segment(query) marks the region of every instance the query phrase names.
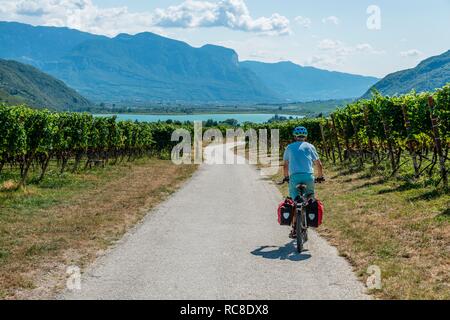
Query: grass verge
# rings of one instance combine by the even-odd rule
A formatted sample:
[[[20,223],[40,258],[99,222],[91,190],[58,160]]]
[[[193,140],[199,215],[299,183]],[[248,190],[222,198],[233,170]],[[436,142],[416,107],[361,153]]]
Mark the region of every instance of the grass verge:
[[[368,276],[366,272],[369,266],[376,265],[380,267],[382,274],[382,290],[371,291],[375,297],[383,299],[450,299],[450,194],[417,184],[385,179],[378,177],[371,177],[362,171],[356,172],[340,170],[336,167],[327,166],[326,175],[330,179],[325,183],[317,187],[318,197],[324,202],[325,208],[324,225],[317,230],[333,245],[337,247],[341,255],[347,258],[353,266],[360,279],[365,282]],[[287,195],[287,186],[282,186],[282,193]],[[279,182],[282,175],[273,178]]]
[[[143,218],[150,209],[173,193],[195,171],[196,166],[176,166],[167,160],[148,159],[137,161],[131,164],[122,164],[101,169],[97,168],[85,173],[60,175],[51,171],[40,185],[29,185],[25,189],[14,191],[14,182],[7,180],[0,183],[0,299],[20,299],[51,298],[64,286],[67,266],[74,265],[84,268],[112,244],[123,236],[125,232]]]

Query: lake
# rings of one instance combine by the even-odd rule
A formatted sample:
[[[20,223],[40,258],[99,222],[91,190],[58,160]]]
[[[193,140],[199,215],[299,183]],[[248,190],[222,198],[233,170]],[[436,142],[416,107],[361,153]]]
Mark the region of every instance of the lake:
[[[118,120],[128,120],[144,122],[154,122],[171,120],[184,122],[187,121],[206,121],[210,119],[220,122],[229,119],[235,119],[241,123],[245,122],[264,123],[276,115],[274,114],[198,114],[176,115],[154,115],[148,114],[144,115],[136,114],[97,114],[93,116],[103,116],[103,117],[116,115]],[[296,115],[283,115],[281,114],[278,116],[298,118],[302,118],[302,116]]]

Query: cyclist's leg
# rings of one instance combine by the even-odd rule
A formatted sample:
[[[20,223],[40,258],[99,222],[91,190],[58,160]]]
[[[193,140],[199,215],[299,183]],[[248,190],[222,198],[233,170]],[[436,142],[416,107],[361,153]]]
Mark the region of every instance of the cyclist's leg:
[[[298,179],[296,174],[290,176],[289,187],[289,196],[294,200],[299,196],[299,192],[297,188],[298,183]],[[291,224],[292,228],[292,229],[289,236],[291,238],[295,238],[296,236],[295,223],[296,225],[296,215],[295,213]]]
[[[298,190],[297,189],[297,185],[301,184],[305,184],[307,188],[305,190],[307,195],[316,193],[315,192],[315,182],[314,184],[315,179],[313,174],[305,173],[301,173],[299,174],[295,174],[290,177],[289,190],[289,191],[291,198],[295,199],[299,194]]]
[[[315,196],[315,178],[313,174],[305,174],[303,178],[304,182],[303,183],[307,186],[306,191],[306,195],[311,195]]]
[[[299,184],[306,184],[308,188],[308,183],[304,183],[309,179],[305,179],[305,175],[300,173],[301,174],[294,174],[290,176],[289,189],[289,193],[291,198],[294,200],[300,195],[298,190],[297,187]],[[293,230],[292,228],[291,234],[296,234],[296,229],[295,231],[296,225],[297,215],[295,214],[293,218],[292,225]]]
[[[295,174],[290,176],[289,189],[290,197],[295,200],[299,194],[297,187],[300,184],[306,184],[306,195],[315,195],[315,179],[313,174],[301,173],[303,174]],[[292,229],[290,234],[290,238],[297,238],[296,229],[297,215],[294,215],[294,218],[292,222]]]
[[[296,182],[298,181],[298,175],[295,174],[290,176],[289,187],[289,196],[294,200],[299,196],[299,192],[297,188],[297,185],[301,183]]]

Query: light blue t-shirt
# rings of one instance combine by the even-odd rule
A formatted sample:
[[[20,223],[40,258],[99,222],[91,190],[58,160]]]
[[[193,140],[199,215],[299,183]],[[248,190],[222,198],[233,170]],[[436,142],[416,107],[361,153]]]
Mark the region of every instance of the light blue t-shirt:
[[[303,173],[312,174],[314,173],[314,161],[319,160],[319,157],[315,147],[311,144],[307,142],[302,142],[298,141],[289,145],[286,149],[284,155],[284,161],[289,161],[289,173],[290,175]]]

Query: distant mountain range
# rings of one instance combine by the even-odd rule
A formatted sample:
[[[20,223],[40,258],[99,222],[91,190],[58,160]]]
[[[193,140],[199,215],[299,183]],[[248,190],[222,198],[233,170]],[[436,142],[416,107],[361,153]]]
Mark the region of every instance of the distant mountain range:
[[[285,99],[293,101],[305,101],[352,98],[360,96],[360,92],[364,92],[380,79],[376,78],[322,70],[316,68],[300,66],[291,62],[268,63],[264,63],[253,61],[245,61],[240,63],[242,67],[247,68],[255,73],[263,82],[266,86],[276,92]]]
[[[68,88],[63,82],[52,77],[40,71],[34,67],[14,61],[0,59],[0,103],[15,104],[26,104],[38,108],[46,108],[58,110],[77,110],[84,109],[92,105],[91,103],[72,89]]]
[[[249,70],[240,68],[237,54],[232,50],[210,45],[195,49],[183,42],[172,40],[150,33],[141,33],[134,36],[122,34],[112,39],[98,39],[85,42],[77,46],[57,62],[46,64],[44,70],[61,79],[87,96],[99,101],[109,100],[142,102],[149,101],[206,102],[260,102],[277,100],[274,92],[267,89],[259,79]]]
[[[256,62],[240,62],[235,51],[223,47],[207,45],[197,49],[183,42],[170,39],[151,33],[141,33],[133,36],[124,34],[111,38],[91,34],[65,28],[47,27],[35,27],[21,23],[0,22],[0,58],[11,59],[30,64],[59,79],[91,100],[97,102],[127,103],[166,102],[191,103],[264,103],[319,100],[359,97],[379,79],[336,72],[331,72],[310,67],[302,67],[289,62],[271,64]]]
[[[432,91],[445,85],[450,82],[450,50],[438,56],[428,58],[420,63],[417,67],[397,72],[390,74],[374,85],[363,97],[370,97],[373,89],[377,90],[384,95],[396,95],[408,93],[412,90],[419,92]]]

